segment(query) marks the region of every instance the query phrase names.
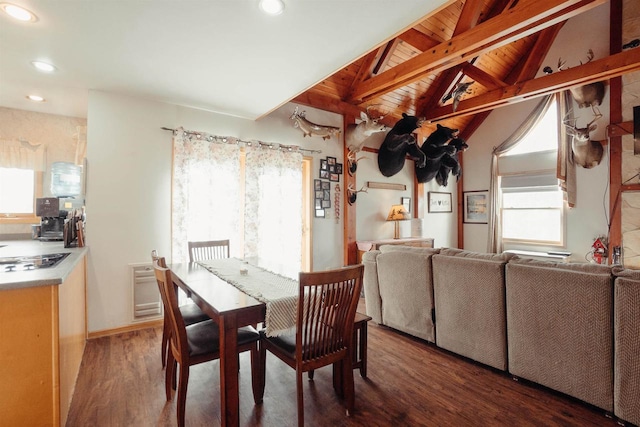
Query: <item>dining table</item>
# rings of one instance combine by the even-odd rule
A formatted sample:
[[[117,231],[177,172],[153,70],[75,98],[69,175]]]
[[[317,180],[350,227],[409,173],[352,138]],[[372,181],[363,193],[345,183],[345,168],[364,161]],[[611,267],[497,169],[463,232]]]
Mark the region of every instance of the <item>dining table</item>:
[[[172,279],[200,309],[218,324],[220,340],[220,388],[221,426],[237,426],[239,422],[239,383],[238,379],[239,361],[237,354],[237,328],[249,325],[256,325],[266,321],[267,333],[278,334],[287,331],[286,327],[278,331],[268,331],[268,318],[267,307],[272,302],[263,297],[261,292],[250,289],[242,290],[242,284],[253,278],[255,282],[270,282],[273,289],[281,288],[277,293],[278,297],[270,299],[286,304],[282,307],[294,307],[281,310],[292,313],[290,319],[284,319],[285,323],[292,322],[291,326],[295,327],[295,317],[298,291],[297,280],[285,277],[237,259],[229,259],[225,261],[175,263],[170,265]],[[224,276],[225,271],[235,273],[234,276]],[[223,265],[221,272],[215,269],[215,265]],[[282,322],[282,315],[277,318]],[[254,298],[250,293],[259,296]],[[258,401],[263,398],[260,394]]]

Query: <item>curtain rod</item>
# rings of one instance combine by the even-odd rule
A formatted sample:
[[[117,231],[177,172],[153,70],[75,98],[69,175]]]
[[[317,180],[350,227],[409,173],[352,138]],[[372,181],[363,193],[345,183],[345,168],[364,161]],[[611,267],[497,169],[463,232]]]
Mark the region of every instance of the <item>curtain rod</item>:
[[[225,143],[229,140],[234,140],[237,145],[241,143],[250,146],[256,142],[261,147],[267,147],[273,149],[277,148],[283,150],[293,151],[294,150],[312,153],[323,153],[319,150],[306,149],[293,145],[288,145],[266,142],[256,140],[254,141],[248,141],[233,137],[211,135],[209,140],[210,142],[217,141]],[[205,133],[185,130],[183,131],[189,135],[195,135],[198,139]],[[179,130],[165,127],[161,127],[162,130],[172,131],[174,134]]]

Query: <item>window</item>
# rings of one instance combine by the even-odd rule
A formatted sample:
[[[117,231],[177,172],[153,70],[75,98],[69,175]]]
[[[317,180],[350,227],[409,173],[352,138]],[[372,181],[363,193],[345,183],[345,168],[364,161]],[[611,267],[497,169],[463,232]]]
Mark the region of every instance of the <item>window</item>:
[[[557,112],[557,102],[551,102],[539,121],[524,135],[514,147],[498,158],[499,190],[500,234],[502,245],[515,249],[524,249],[529,245],[564,246],[564,196],[556,177],[556,167],[559,126]]]
[[[502,156],[509,156],[547,151],[557,151],[558,141],[558,129],[557,106],[557,102],[552,102],[540,121],[524,136],[517,145]]]
[[[502,238],[504,242],[522,242],[532,244],[563,245],[563,195],[557,185],[525,188],[510,188],[502,189],[502,207],[501,211],[502,229]]]
[[[0,213],[6,217],[29,217],[34,216],[34,202],[36,194],[35,178],[36,174],[33,170],[12,168],[0,168]]]

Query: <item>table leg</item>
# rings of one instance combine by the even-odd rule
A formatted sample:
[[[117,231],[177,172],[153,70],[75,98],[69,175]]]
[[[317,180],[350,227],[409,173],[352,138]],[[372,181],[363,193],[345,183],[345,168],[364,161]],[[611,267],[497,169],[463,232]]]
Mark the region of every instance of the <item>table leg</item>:
[[[239,426],[239,383],[238,379],[239,361],[237,354],[237,317],[233,314],[228,314],[219,317],[220,343],[220,369],[221,423],[222,426]]]

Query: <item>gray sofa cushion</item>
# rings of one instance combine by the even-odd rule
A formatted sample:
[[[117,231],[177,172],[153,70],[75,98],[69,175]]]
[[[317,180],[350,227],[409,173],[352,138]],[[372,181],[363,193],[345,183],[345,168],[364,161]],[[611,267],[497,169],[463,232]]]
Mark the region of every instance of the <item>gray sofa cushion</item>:
[[[504,285],[506,257],[498,256],[476,256],[470,252],[443,250],[441,254],[433,256],[433,277],[436,320],[436,344],[443,348],[501,370],[506,370],[507,366],[505,295]]]
[[[616,269],[615,291],[614,334],[615,338],[614,369],[614,414],[620,418],[636,425],[640,425],[640,357],[640,305],[640,270],[626,270]]]
[[[553,263],[530,260],[515,260],[508,263],[506,269],[506,291],[509,371],[513,374],[570,395],[608,411],[613,411],[613,282],[610,268],[598,265]]]
[[[431,342],[435,340],[433,322],[431,316],[433,305],[433,295],[431,261],[432,255],[422,248],[409,248],[415,250],[389,250],[377,255],[377,267],[383,324]]]
[[[440,248],[434,248],[420,247],[401,245],[383,245],[378,249],[383,253],[396,252],[400,251],[401,252],[408,252],[416,254],[429,255],[436,254],[440,252]]]

